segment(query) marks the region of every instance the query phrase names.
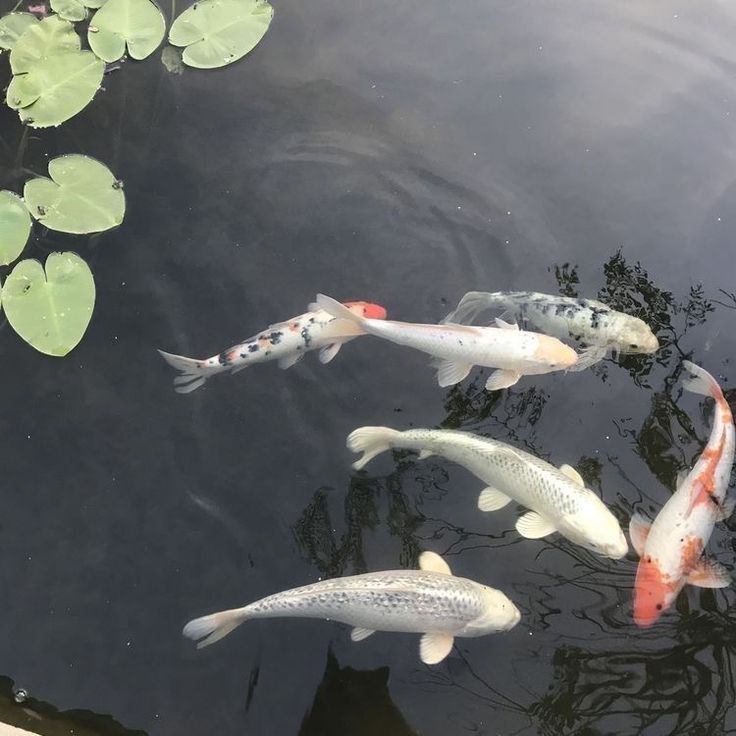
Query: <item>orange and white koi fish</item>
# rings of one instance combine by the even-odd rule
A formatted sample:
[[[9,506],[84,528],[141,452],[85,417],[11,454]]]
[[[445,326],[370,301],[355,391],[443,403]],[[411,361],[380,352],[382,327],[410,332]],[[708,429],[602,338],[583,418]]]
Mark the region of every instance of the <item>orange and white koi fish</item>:
[[[225,372],[235,373],[256,363],[277,360],[280,368],[286,369],[298,362],[307,351],[319,350],[319,361],[325,365],[336,356],[343,344],[364,333],[357,322],[335,317],[311,303],[308,312],[283,322],[271,325],[262,332],[207,359],[195,359],[158,350],[168,364],[181,372],[173,381],[177,393],[188,393],[200,387],[212,376]],[[384,320],[387,312],[382,306],[368,302],[356,301],[341,305],[348,314],[372,320]]]
[[[735,501],[726,497],[734,454],[734,426],[731,410],[716,380],[705,370],[686,360],[682,365],[691,375],[684,383],[684,388],[691,392],[712,397],[716,401],[713,428],[707,445],[694,467],[679,484],[676,490],[652,523],[636,513],[630,521],[630,534],[633,546],[640,556],[634,591],[634,621],[641,627],[651,626],[672,603],[686,584],[707,588],[727,587],[732,581],[724,566],[702,555],[716,523],[731,515]]]
[[[336,317],[354,321],[363,331],[398,344],[414,348],[433,356],[439,385],[443,387],[454,385],[463,380],[476,365],[496,368],[484,385],[488,391],[511,387],[524,375],[537,375],[570,368],[578,361],[576,352],[556,338],[532,332],[519,330],[518,326],[497,320],[497,327],[485,327],[451,324],[421,324],[393,321],[379,321],[349,311],[338,302],[319,293],[315,301],[318,306]]]

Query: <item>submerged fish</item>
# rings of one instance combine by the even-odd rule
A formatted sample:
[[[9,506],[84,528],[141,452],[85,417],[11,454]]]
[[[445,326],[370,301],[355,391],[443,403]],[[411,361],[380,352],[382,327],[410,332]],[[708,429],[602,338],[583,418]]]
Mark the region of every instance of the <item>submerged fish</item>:
[[[428,664],[438,663],[450,653],[454,637],[476,637],[513,628],[520,621],[520,613],[514,604],[501,592],[470,580],[453,576],[447,563],[436,553],[424,552],[419,558],[420,570],[394,570],[330,579],[272,595],[238,609],[227,610],[190,621],[182,630],[185,637],[198,641],[198,647],[207,646],[224,637],[246,620],[261,618],[291,617],[320,618],[342,622],[354,627],[351,635],[352,641],[359,641],[378,631],[421,633],[420,654],[422,661]]]
[[[256,363],[277,360],[280,368],[286,369],[298,362],[307,351],[319,350],[319,361],[325,365],[336,356],[343,344],[364,333],[355,321],[335,318],[315,305],[310,303],[308,312],[283,322],[271,325],[262,332],[207,359],[197,359],[158,351],[169,365],[181,372],[174,380],[175,392],[188,393],[200,387],[212,376],[225,372],[235,373]],[[349,314],[374,320],[384,320],[387,312],[382,306],[368,302],[358,301],[341,305]]]
[[[384,427],[362,427],[352,432],[346,441],[350,450],[364,453],[352,466],[360,470],[375,456],[391,448],[418,450],[422,459],[436,454],[462,465],[488,485],[479,495],[478,506],[482,511],[494,511],[504,507],[513,500],[531,509],[517,520],[516,529],[525,538],[541,538],[557,531],[571,541],[597,553],[615,559],[623,557],[628,551],[627,543],[617,520],[596,494],[585,487],[582,477],[569,464],[558,468],[530,454],[495,440],[460,431],[419,429],[399,431]]]
[[[485,385],[489,391],[513,386],[523,375],[537,375],[571,368],[578,359],[574,350],[553,337],[519,330],[517,325],[510,325],[498,320],[498,327],[483,327],[449,324],[437,325],[375,320],[347,312],[344,306],[327,296],[319,294],[316,300],[317,305],[334,316],[354,321],[363,331],[398,344],[414,348],[434,356],[438,382],[441,387],[451,386],[463,380],[475,365],[497,368],[490,376]]]
[[[707,446],[693,468],[678,484],[677,489],[660,511],[653,523],[638,514],[633,515],[630,524],[630,534],[633,546],[640,557],[634,591],[634,620],[641,627],[650,626],[670,607],[685,584],[708,588],[727,587],[732,581],[724,566],[703,556],[704,549],[712,533],[715,523],[729,517],[734,507],[734,498],[727,499],[727,492],[734,455],[734,424],[729,405],[715,379],[704,369],[688,361],[683,361],[683,365],[692,375],[683,382],[687,391],[712,397],[716,402],[713,426]]]
[[[658,340],[648,325],[639,318],[614,310],[598,300],[566,297],[534,292],[468,292],[462,298],[455,309],[442,321],[446,323],[471,323],[478,315],[487,310],[502,310],[501,320],[520,320],[549,335],[562,339],[572,339],[589,346],[580,353],[577,364],[569,370],[580,371],[602,360],[609,351],[625,353],[654,353],[659,347]]]

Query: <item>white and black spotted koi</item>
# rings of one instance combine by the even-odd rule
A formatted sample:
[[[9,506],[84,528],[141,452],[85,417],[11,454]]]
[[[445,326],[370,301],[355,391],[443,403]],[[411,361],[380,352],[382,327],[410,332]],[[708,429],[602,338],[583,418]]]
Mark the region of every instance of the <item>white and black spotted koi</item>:
[[[277,360],[280,368],[286,369],[298,362],[306,352],[319,350],[319,359],[323,364],[331,361],[337,354],[343,344],[364,333],[355,322],[337,318],[311,304],[310,311],[286,321],[272,325],[262,332],[207,359],[198,359],[172,354],[158,350],[166,362],[181,373],[173,379],[175,391],[179,393],[190,393],[204,384],[206,380],[215,375],[226,372],[234,373],[254,364]],[[385,319],[386,311],[382,306],[368,302],[345,302],[346,307],[353,313],[370,319]]]
[[[546,334],[562,339],[570,339],[587,346],[580,354],[577,363],[569,370],[580,371],[602,360],[609,351],[625,353],[654,353],[659,347],[658,340],[648,325],[639,318],[614,310],[598,300],[566,297],[534,292],[468,292],[462,297],[455,310],[445,317],[444,323],[469,324],[481,313],[488,310],[502,310],[501,319],[521,321]]]

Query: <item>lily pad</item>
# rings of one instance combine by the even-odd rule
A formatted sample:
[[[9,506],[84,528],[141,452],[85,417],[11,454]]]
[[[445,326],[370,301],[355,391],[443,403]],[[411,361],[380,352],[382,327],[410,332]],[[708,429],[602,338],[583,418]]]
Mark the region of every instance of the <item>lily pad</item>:
[[[78,0],[50,0],[51,9],[57,13],[61,18],[70,21],[81,21],[85,19],[87,11],[83,3]]]
[[[163,40],[166,28],[164,18],[159,8],[149,0],[107,0],[106,4],[91,19],[88,31],[88,43],[95,54],[108,63],[119,59],[125,54],[126,44],[130,56],[134,59],[141,60],[153,53]]]
[[[105,67],[104,62],[89,51],[79,51],[60,54],[39,60],[25,73],[14,76],[7,90],[6,101],[11,108],[19,110],[21,121],[36,128],[58,125],[77,114],[89,104],[100,87]]]
[[[186,47],[183,53],[183,62],[190,66],[200,68],[215,68],[224,66],[241,58],[255,47],[266,33],[273,17],[273,7],[265,0],[203,0],[189,7],[173,22],[168,39],[172,45]]]
[[[35,24],[30,25],[16,41],[10,54],[10,63],[13,74],[18,74],[27,72],[40,60],[68,52],[78,52],[81,48],[81,42],[71,23],[60,18],[56,15],[52,15]]]
[[[49,163],[49,178],[34,178],[25,183],[24,198],[31,215],[48,228],[63,232],[79,234],[103,231],[121,224],[125,214],[125,199],[121,184],[105,165],[95,159],[83,155],[75,154],[58,157]]]
[[[10,13],[0,18],[0,49],[11,50],[17,40],[30,26],[39,23],[38,19],[33,15],[29,13]]]
[[[63,356],[70,352],[81,340],[89,324],[95,303],[95,286],[93,276],[86,262],[75,253],[51,253],[46,260],[45,272],[41,263],[34,259],[24,260],[17,264],[6,280],[2,291],[3,301],[8,321],[20,337],[40,352],[54,356]]]
[[[31,226],[31,220],[24,202],[18,195],[8,191],[0,191],[0,265],[7,265],[17,259],[23,250],[29,237]]]

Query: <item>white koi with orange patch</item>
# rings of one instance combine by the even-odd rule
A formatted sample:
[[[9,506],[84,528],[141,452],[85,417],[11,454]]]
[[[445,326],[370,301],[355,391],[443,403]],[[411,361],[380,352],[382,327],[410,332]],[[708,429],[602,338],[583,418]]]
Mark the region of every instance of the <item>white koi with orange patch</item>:
[[[324,364],[330,362],[337,354],[343,344],[364,333],[355,321],[336,318],[315,305],[309,304],[310,311],[286,321],[271,325],[262,332],[208,359],[195,359],[158,350],[168,364],[181,372],[173,381],[177,393],[188,393],[200,387],[209,378],[223,372],[235,373],[256,363],[277,360],[279,367],[286,369],[298,362],[308,351],[319,350],[319,360]],[[384,320],[387,312],[382,306],[368,302],[358,301],[341,305],[348,313],[374,320]]]
[[[720,564],[702,555],[716,522],[728,517],[733,510],[734,500],[726,497],[734,454],[734,426],[731,410],[716,380],[704,369],[684,360],[683,365],[692,376],[684,381],[684,388],[691,392],[712,397],[716,402],[713,427],[707,446],[693,468],[683,480],[652,523],[636,513],[631,519],[630,532],[632,543],[640,557],[634,591],[634,618],[637,625],[644,627],[652,625],[666,609],[670,607],[685,584],[708,588],[727,587],[732,578]]]
[[[485,327],[450,324],[437,325],[375,320],[348,312],[342,304],[320,293],[316,300],[317,305],[334,316],[353,321],[366,332],[381,338],[428,353],[435,358],[438,382],[441,387],[454,385],[463,380],[475,365],[497,368],[486,381],[486,389],[495,390],[512,386],[524,375],[537,375],[571,368],[579,358],[574,350],[555,338],[537,333],[519,330],[518,326],[497,320],[497,327]]]

